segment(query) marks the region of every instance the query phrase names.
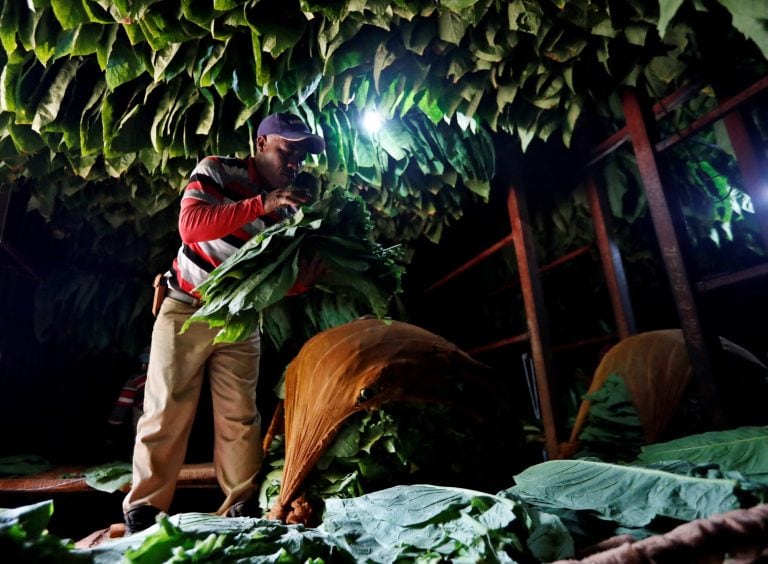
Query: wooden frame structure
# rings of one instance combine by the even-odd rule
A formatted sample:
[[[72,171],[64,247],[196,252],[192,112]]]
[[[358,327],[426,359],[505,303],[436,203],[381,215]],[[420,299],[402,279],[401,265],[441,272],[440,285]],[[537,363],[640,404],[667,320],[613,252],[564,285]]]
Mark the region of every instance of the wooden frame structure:
[[[592,167],[629,141],[635,154],[651,217],[694,372],[694,376],[704,408],[712,414],[716,423],[720,421],[713,357],[719,350],[718,337],[706,331],[701,322],[698,294],[756,277],[768,275],[768,263],[708,280],[696,280],[681,211],[669,194],[663,183],[662,153],[679,142],[720,119],[724,121],[744,180],[746,192],[752,198],[764,245],[768,250],[768,194],[768,165],[753,126],[744,116],[744,106],[768,88],[768,76],[721,102],[715,109],[697,119],[688,127],[665,139],[659,140],[655,122],[696,95],[702,90],[703,84],[688,84],[652,107],[634,89],[628,89],[621,95],[626,125],[594,147],[583,169],[597,245],[614,315],[617,337],[622,339],[637,332],[634,315],[620,252],[611,227],[606,197],[593,176]],[[510,185],[507,197],[510,233],[427,288],[429,292],[467,271],[508,245],[514,245],[528,331],[519,335],[499,339],[467,351],[471,354],[529,341],[534,365],[547,453],[551,459],[559,456],[558,421],[552,400],[553,378],[551,354],[554,350],[550,340],[539,273],[582,255],[582,250],[573,251],[541,269],[538,265],[524,190],[520,186]]]

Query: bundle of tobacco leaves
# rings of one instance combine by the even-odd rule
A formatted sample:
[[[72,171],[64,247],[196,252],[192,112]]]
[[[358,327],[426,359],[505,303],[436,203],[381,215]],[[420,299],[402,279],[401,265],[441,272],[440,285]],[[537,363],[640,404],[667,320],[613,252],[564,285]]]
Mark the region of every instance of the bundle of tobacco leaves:
[[[364,315],[373,315],[380,318],[387,314],[392,297],[401,291],[401,278],[404,268],[397,262],[402,252],[398,246],[386,248],[370,239],[373,224],[364,202],[360,197],[341,188],[334,188],[312,205],[302,207],[294,215],[256,235],[212,272],[209,278],[198,288],[205,304],[186,322],[207,322],[210,327],[221,327],[215,342],[237,342],[262,329],[278,347],[297,330],[293,319],[301,318],[301,338]],[[300,263],[319,256],[327,271],[313,291],[282,300],[297,280]]]
[[[521,440],[513,417],[507,413],[506,419],[502,419],[502,412],[491,418],[490,414],[498,407],[489,398],[486,414],[490,419],[483,421],[475,420],[463,410],[443,404],[427,402],[388,402],[379,408],[356,413],[346,421],[302,486],[302,494],[320,513],[326,499],[355,497],[401,484],[428,484],[469,488],[481,491],[494,492],[510,483],[515,472],[521,468],[520,453]],[[269,446],[263,463],[259,504],[265,516],[277,500],[281,490],[285,459],[285,435],[277,434]]]
[[[576,454],[576,458],[595,457],[608,461],[628,461],[634,459],[639,453],[644,442],[643,429],[635,406],[623,378],[617,373],[613,373],[607,378],[602,386],[592,394],[588,394],[585,398],[591,402],[586,424],[579,436],[581,449]]]

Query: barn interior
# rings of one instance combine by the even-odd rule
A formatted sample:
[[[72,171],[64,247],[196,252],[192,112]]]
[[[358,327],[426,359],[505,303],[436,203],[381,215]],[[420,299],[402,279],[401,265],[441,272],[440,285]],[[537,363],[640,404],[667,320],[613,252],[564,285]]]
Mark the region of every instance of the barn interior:
[[[130,464],[135,429],[130,422],[109,423],[121,390],[142,369],[152,332],[153,279],[169,268],[179,245],[179,201],[193,167],[204,155],[251,155],[256,126],[270,112],[294,112],[325,140],[326,150],[304,162],[315,189],[313,203],[341,192],[366,213],[365,238],[394,257],[358,287],[327,284],[277,311],[266,309],[260,318],[262,353],[257,400],[265,431],[282,416],[283,401],[275,391],[310,338],[365,316],[413,325],[449,342],[488,370],[495,392],[482,398],[494,429],[466,427],[476,478],[415,473],[418,478],[495,494],[542,464],[597,458],[621,466],[656,445],[717,432],[729,444],[748,432],[750,471],[728,465],[741,454],[707,453],[701,461],[747,475],[751,501],[729,509],[763,508],[768,495],[767,345],[768,205],[768,11],[762,2],[679,0],[674,2],[596,1],[289,2],[224,0],[207,3],[37,0],[0,9],[0,387],[0,507],[13,508],[53,499],[50,534],[77,540],[122,520],[122,489],[108,493],[84,482],[85,471],[108,464]],[[209,394],[202,394],[172,512],[214,511],[221,498],[212,469],[213,414]],[[382,411],[450,461],[463,458],[426,423],[419,435],[411,413]],[[411,480],[390,470],[387,479],[360,480],[356,494],[369,494]],[[674,519],[643,534],[660,536],[679,524],[716,515],[711,511]],[[587,400],[624,410],[604,428]],[[577,550],[617,534],[618,529],[575,538]],[[375,115],[379,129],[368,129],[363,118]]]

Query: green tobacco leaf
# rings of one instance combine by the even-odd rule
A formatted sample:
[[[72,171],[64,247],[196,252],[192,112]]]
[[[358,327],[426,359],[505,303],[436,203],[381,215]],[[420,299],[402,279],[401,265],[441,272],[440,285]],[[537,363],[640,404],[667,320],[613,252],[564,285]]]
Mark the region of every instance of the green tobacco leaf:
[[[113,90],[119,86],[137,77],[145,71],[146,67],[143,59],[139,57],[136,51],[122,34],[118,36],[113,44],[106,63],[105,76],[107,85],[110,90]]]
[[[285,25],[281,22],[265,22],[259,24],[258,29],[261,36],[261,41],[262,49],[273,57],[276,58],[288,50],[293,48],[301,38],[305,29],[301,22],[294,19],[292,25]]]
[[[577,453],[577,457],[595,456],[607,461],[631,460],[637,456],[644,441],[644,434],[637,412],[623,378],[617,372],[609,375],[601,387],[593,393],[586,395],[585,399],[591,401],[586,424],[578,437],[581,442],[581,451]]]
[[[97,24],[85,24],[77,28],[74,33],[70,50],[70,55],[75,56],[82,56],[93,55],[97,52],[102,35],[103,27]]]
[[[69,59],[62,66],[49,86],[47,91],[39,103],[32,122],[32,130],[40,132],[42,128],[55,120],[59,113],[66,93],[80,66],[80,61],[76,59]]]
[[[51,0],[51,6],[56,17],[63,29],[71,29],[77,27],[78,25],[85,24],[90,22],[90,18],[84,6],[83,0]]]
[[[668,25],[674,17],[682,4],[684,0],[659,0],[659,7],[660,11],[659,18],[657,25],[659,36],[663,38],[666,32],[666,29]]]
[[[470,24],[459,15],[453,12],[447,11],[440,14],[438,21],[438,37],[444,41],[457,45],[461,42]]]
[[[122,489],[131,483],[132,475],[131,463],[120,462],[116,462],[86,469],[84,473],[86,483],[91,487],[97,490],[112,493]]]
[[[422,56],[424,51],[437,35],[437,29],[434,19],[418,19],[401,22],[401,31],[404,45],[408,49]]]
[[[16,35],[18,27],[19,7],[19,3],[15,2],[5,1],[0,10],[0,40],[7,54],[11,54],[16,48]]]
[[[204,87],[212,86],[215,82],[221,67],[222,58],[226,50],[226,44],[218,44],[210,46],[205,55],[198,60],[196,65],[195,82]]]
[[[49,500],[34,504],[11,509],[0,508],[0,532],[4,527],[19,524],[28,537],[34,539],[40,537],[46,529],[53,513],[53,502]]]
[[[212,21],[214,21],[215,13],[210,2],[200,2],[196,0],[182,0],[181,4],[183,16],[189,21],[194,23],[205,29],[209,29]]]
[[[572,541],[559,520],[553,516],[548,520],[533,519],[523,504],[518,501],[467,489],[422,485],[397,486],[350,499],[327,499],[322,529],[332,535],[341,546],[360,560],[379,562],[414,561],[418,555],[432,554],[435,561],[510,562],[513,556],[524,560],[532,557],[531,550],[542,546],[539,542],[526,543],[537,528],[547,529],[551,536],[539,530],[535,537],[549,536],[549,544],[546,548],[546,556],[554,560],[567,557],[573,553]],[[359,537],[360,531],[365,531],[365,544],[351,540]]]
[[[19,152],[26,153],[32,153],[44,147],[45,143],[42,138],[27,125],[21,125],[11,124],[8,131],[13,142]]]
[[[17,106],[15,93],[16,87],[22,68],[22,64],[13,64],[9,63],[5,65],[0,73],[0,111],[7,112],[15,112]]]
[[[450,10],[457,12],[464,10],[473,6],[478,3],[478,0],[443,0],[441,3],[442,6]]]
[[[647,74],[651,74],[666,85],[670,83],[678,77],[685,69],[686,64],[677,59],[666,56],[660,56],[652,59],[645,71]]]
[[[755,42],[762,52],[764,57],[768,58],[768,4],[763,0],[719,0],[720,4],[726,7],[731,13],[733,20],[733,25],[747,37]]]
[[[39,61],[46,65],[56,52],[56,39],[61,28],[54,16],[52,10],[45,10],[38,10],[28,17],[28,25],[27,29],[30,34],[25,36],[31,43],[32,50]]]
[[[107,89],[104,81],[100,81],[95,84],[93,93],[84,108],[80,123],[80,148],[81,154],[86,155],[100,152],[103,146],[102,123],[100,112],[102,103]]]
[[[180,513],[171,517],[161,516],[157,524],[145,531],[106,543],[99,544],[89,551],[96,563],[121,562],[167,562],[181,558],[196,562],[226,562],[247,561],[270,562],[301,562],[311,564],[318,564],[322,562],[352,561],[323,531],[298,525],[286,525],[280,522],[263,519],[221,517],[207,513]]]
[[[663,461],[680,460],[696,463],[704,463],[717,462],[723,470],[739,472],[748,478],[768,483],[768,427],[742,427],[730,430],[710,432],[686,437],[667,442],[644,446],[637,459],[645,464]]]
[[[647,525],[656,517],[667,517],[683,521],[689,521],[740,508],[741,504],[736,494],[738,485],[735,480],[692,477],[654,469],[605,463],[589,460],[554,460],[532,466],[515,476],[516,485],[507,491],[543,508],[560,508],[589,511],[602,519],[613,521],[628,527],[641,527]]]
[[[406,129],[400,121],[391,121],[386,123],[378,133],[378,142],[383,149],[394,159],[398,161],[405,159],[410,151],[411,142],[411,138]]]
[[[0,458],[0,476],[20,476],[41,473],[51,469],[52,467],[51,463],[38,455],[13,455]]]

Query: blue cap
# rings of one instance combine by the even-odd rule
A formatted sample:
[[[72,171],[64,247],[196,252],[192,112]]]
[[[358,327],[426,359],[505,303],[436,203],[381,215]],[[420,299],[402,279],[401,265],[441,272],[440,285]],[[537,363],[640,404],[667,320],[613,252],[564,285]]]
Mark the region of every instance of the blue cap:
[[[308,152],[313,153],[320,153],[324,151],[325,145],[323,138],[312,133],[306,123],[299,117],[295,115],[287,113],[275,113],[267,116],[261,121],[257,130],[257,136],[275,134],[289,141],[302,142],[306,147]]]

